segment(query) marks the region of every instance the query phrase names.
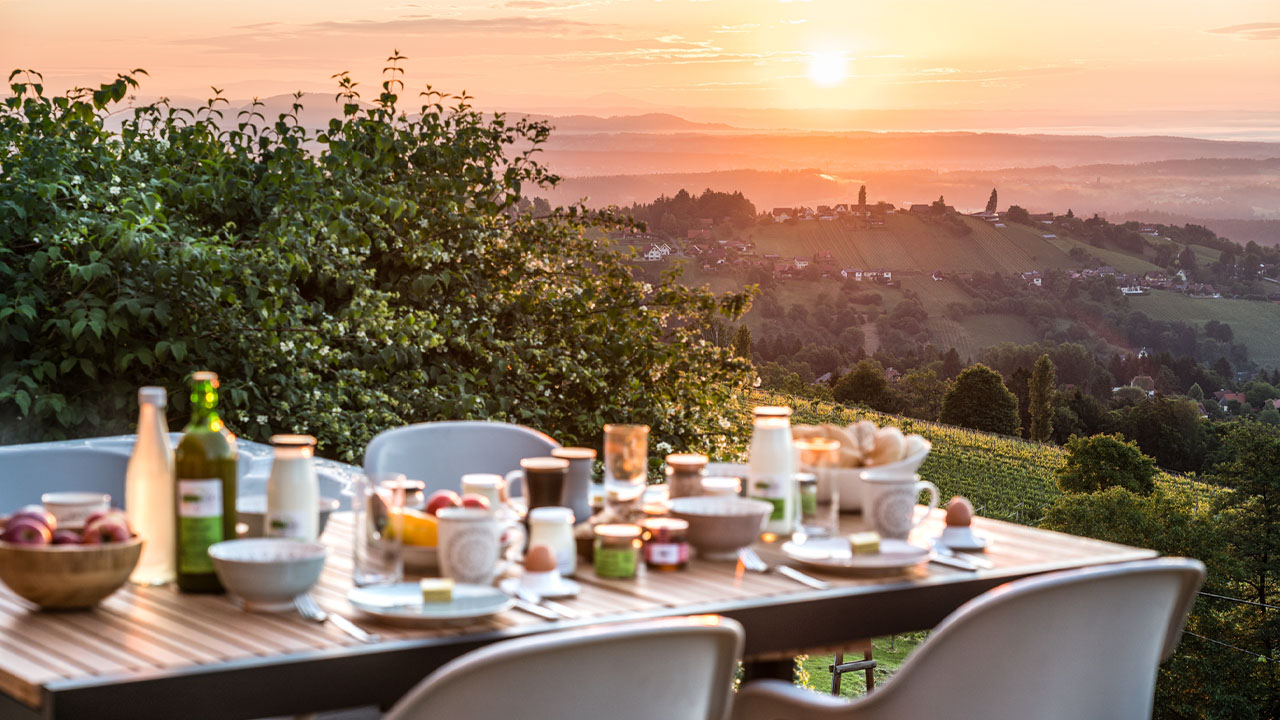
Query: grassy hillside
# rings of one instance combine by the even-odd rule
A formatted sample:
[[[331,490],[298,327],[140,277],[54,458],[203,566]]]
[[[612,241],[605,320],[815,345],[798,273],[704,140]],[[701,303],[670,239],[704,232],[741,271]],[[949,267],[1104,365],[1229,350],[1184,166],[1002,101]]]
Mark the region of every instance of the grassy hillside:
[[[960,272],[996,270],[1003,273],[1018,273],[1035,269],[1071,267],[1077,265],[1064,251],[1045,239],[1034,228],[1012,225],[999,229],[983,221],[962,216],[962,221],[973,229],[973,233],[959,238],[940,225],[930,224],[910,215],[890,214],[883,229],[850,227],[838,222],[809,221],[792,224],[759,225],[749,229],[748,235],[760,254],[777,253],[785,258],[831,252],[838,266],[871,269]]]
[[[1265,367],[1280,367],[1280,304],[1243,300],[1195,298],[1177,293],[1156,290],[1149,295],[1129,297],[1130,307],[1156,319],[1167,321],[1179,320],[1201,326],[1209,320],[1217,320],[1231,325],[1236,340],[1245,344],[1253,361]]]
[[[918,433],[931,441],[933,449],[920,470],[921,477],[937,485],[944,502],[955,494],[969,497],[979,515],[1030,525],[1039,525],[1047,508],[1060,493],[1056,486],[1055,473],[1065,462],[1066,452],[1056,445],[1029,442],[1020,439],[834,404],[769,393],[758,392],[742,399],[734,414],[741,425],[737,432],[743,437],[750,437],[750,406],[757,404],[784,404],[794,408],[793,422],[797,424],[834,423],[844,425],[866,418],[881,426],[894,425],[909,433]],[[1200,502],[1208,502],[1214,492],[1213,487],[1188,477],[1162,473],[1157,481],[1166,490],[1186,493]]]

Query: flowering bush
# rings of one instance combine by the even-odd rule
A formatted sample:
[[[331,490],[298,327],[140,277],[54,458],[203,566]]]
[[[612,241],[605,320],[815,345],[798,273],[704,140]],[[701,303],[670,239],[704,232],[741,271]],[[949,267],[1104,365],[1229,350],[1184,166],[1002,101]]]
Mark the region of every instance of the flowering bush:
[[[522,196],[559,180],[534,158],[551,131],[547,124],[480,114],[461,98],[426,89],[413,116],[400,109],[397,55],[375,103],[361,104],[355,81],[339,76],[342,116],[316,135],[298,124],[300,105],[268,122],[257,103],[231,119],[220,96],[194,111],[158,103],[133,109],[117,133],[104,128],[104,118],[136,87],[139,70],[98,88],[47,98],[37,73],[15,72],[0,117],[0,442],[21,442],[127,431],[135,416],[134,389],[154,383],[170,389],[175,420],[185,413],[185,379],[193,369],[210,368],[223,376],[224,416],[235,431],[258,440],[282,430],[317,434],[324,454],[355,460],[376,432],[399,424],[436,419],[490,418],[527,424],[573,443],[596,443],[602,422],[650,422],[656,442],[715,451],[726,400],[746,385],[746,363],[700,338],[708,322],[741,315],[749,297],[685,289],[669,275],[653,286],[633,280],[627,264],[606,245],[602,231],[627,225],[627,218],[570,205],[538,217],[520,209]]]

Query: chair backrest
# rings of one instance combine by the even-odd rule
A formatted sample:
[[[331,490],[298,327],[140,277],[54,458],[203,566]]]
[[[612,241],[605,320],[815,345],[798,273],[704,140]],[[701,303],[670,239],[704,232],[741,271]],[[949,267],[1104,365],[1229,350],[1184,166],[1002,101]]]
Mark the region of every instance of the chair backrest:
[[[1173,558],[1119,564],[1047,574],[1004,584],[969,602],[947,617],[889,681],[860,701],[850,703],[828,698],[802,697],[788,689],[766,685],[744,688],[736,700],[735,720],[830,719],[846,717],[896,719],[936,717],[1058,720],[1089,718],[1094,720],[1150,718],[1158,663],[1175,649],[1189,610],[1204,577],[1204,566],[1193,559]]]
[[[477,421],[444,421],[417,424],[391,429],[378,434],[365,449],[364,471],[371,476],[389,473],[403,473],[409,478],[425,482],[427,494],[440,489],[459,489],[461,475],[468,473],[491,473],[504,474],[519,467],[520,460],[526,457],[544,456],[561,445],[545,434],[524,426],[499,422]],[[516,484],[508,490],[514,495],[521,495],[521,488]]]
[[[58,442],[28,444],[0,447],[0,513],[6,514],[26,504],[40,504],[42,493],[53,491],[84,491],[111,494],[113,505],[123,508],[125,475],[129,453]]]
[[[695,616],[593,627],[544,634],[496,643],[455,659],[422,681],[393,707],[385,720],[409,720],[418,718],[556,720],[571,718],[603,718],[609,720],[652,720],[656,718],[690,720],[722,720],[728,708],[736,664],[742,650],[743,630],[736,621],[716,616]]]

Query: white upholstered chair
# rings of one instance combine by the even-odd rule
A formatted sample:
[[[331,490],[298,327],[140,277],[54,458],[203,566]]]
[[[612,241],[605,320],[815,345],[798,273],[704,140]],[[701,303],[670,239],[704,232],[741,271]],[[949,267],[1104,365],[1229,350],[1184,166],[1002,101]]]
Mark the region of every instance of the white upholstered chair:
[[[422,423],[390,429],[378,434],[366,448],[363,464],[365,473],[371,477],[391,473],[402,473],[411,479],[424,481],[427,495],[439,489],[458,489],[461,476],[468,473],[489,473],[504,474],[519,467],[520,460],[526,457],[544,456],[561,445],[545,434],[524,426],[500,422],[478,421],[442,421]],[[521,494],[518,482],[509,489],[513,495]]]
[[[411,720],[433,718],[457,720],[515,718],[522,720],[561,720],[571,718],[596,718],[607,720],[723,720],[728,710],[736,664],[742,650],[743,630],[736,621],[716,616],[694,616],[593,627],[550,633],[496,643],[452,660],[422,681],[393,707],[385,720]]]
[[[1188,612],[1204,577],[1204,565],[1192,559],[1170,558],[1102,566],[1048,574],[1006,583],[969,602],[948,616],[889,680],[864,698],[849,701],[818,694],[781,681],[763,680],[745,684],[735,700],[733,720],[918,720],[922,718],[981,718],[985,720],[1123,720],[1150,718],[1158,664],[1176,649]]]

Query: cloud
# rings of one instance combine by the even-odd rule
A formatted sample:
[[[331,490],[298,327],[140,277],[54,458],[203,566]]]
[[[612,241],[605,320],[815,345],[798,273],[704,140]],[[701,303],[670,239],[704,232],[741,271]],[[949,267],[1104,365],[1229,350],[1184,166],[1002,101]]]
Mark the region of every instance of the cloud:
[[[1239,39],[1258,40],[1280,40],[1280,23],[1248,23],[1213,29],[1206,31],[1213,34],[1231,35]]]

